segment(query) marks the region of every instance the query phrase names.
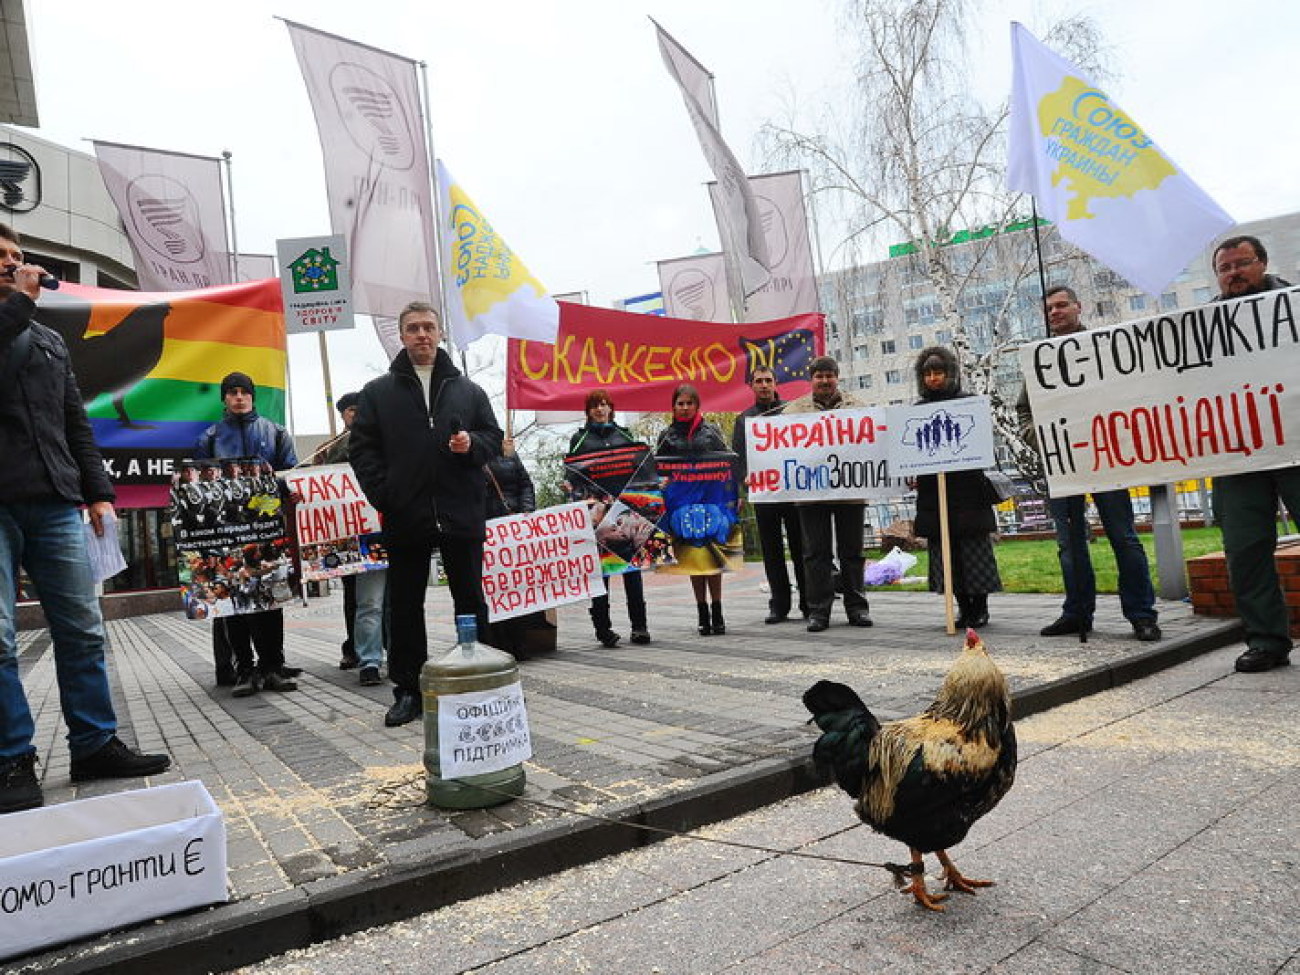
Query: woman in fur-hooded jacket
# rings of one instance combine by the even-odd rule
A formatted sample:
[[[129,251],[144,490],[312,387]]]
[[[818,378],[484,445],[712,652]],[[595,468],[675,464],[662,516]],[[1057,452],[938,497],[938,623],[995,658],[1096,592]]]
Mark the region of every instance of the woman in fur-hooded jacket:
[[[956,626],[979,628],[988,623],[988,594],[1002,589],[991,537],[997,526],[993,505],[997,496],[981,470],[966,470],[946,473],[946,499],[953,564],[953,592],[960,611]],[[952,403],[954,410],[959,408],[959,401],[972,395],[962,390],[957,358],[950,349],[934,345],[919,352],[915,367],[920,404],[935,404],[934,437],[944,437],[953,426],[944,422],[947,413],[942,404]],[[943,592],[943,566],[939,508],[938,474],[918,476],[914,533],[927,539],[929,558],[929,589],[935,592]]]

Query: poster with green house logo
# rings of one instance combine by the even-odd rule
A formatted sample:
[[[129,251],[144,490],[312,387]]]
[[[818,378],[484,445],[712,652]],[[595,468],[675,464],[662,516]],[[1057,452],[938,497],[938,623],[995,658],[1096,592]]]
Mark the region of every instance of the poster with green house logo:
[[[290,334],[354,328],[351,283],[345,237],[340,234],[320,237],[277,240],[277,265],[279,269],[285,314],[286,333]]]

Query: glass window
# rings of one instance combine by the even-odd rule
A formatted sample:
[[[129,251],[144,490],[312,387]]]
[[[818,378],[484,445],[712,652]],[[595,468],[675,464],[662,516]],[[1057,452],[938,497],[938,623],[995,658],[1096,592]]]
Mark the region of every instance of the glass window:
[[[872,387],[873,376],[869,375],[862,375],[857,377],[857,385],[859,389],[868,389]]]
[[[1139,294],[1137,295],[1131,295],[1128,300],[1129,307],[1130,311],[1135,311],[1139,312],[1145,310],[1146,306],[1146,299],[1145,295]]]
[[[908,336],[909,349],[914,350],[920,350],[923,346],[923,337],[918,334],[914,334]]]
[[[896,353],[896,340],[885,340],[881,342],[881,351],[883,355],[890,355]]]
[[[1209,302],[1212,296],[1210,287],[1201,286],[1194,289],[1193,294],[1193,300],[1195,304],[1204,304]]]
[[[1160,305],[1162,310],[1172,310],[1178,308],[1178,300],[1176,292],[1166,292],[1160,296]]]
[[[899,370],[887,370],[885,374],[886,383],[892,385],[901,383],[901,375]]]

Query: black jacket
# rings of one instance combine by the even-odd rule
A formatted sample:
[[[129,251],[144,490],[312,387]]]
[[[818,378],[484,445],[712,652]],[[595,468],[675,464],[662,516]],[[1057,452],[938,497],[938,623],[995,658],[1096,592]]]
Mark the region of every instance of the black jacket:
[[[487,518],[494,518],[512,514],[533,512],[536,507],[534,484],[518,454],[507,457],[503,455],[492,459],[483,469],[487,487]]]
[[[946,488],[949,528],[953,537],[977,536],[995,531],[998,523],[991,503],[996,499],[991,486],[981,470],[963,470],[946,473]],[[972,395],[962,391],[956,357],[948,348],[935,346],[922,350],[916,360],[916,373],[919,396],[918,403],[929,403],[966,398]],[[937,540],[941,535],[939,512],[937,475],[930,474],[917,477],[916,518],[914,524],[915,535]],[[948,376],[947,388],[937,392],[925,388],[922,376],[923,363],[932,356],[937,356],[944,361]]]
[[[502,436],[486,393],[459,372],[444,349],[437,349],[428,403],[407,352],[403,349],[393,361],[388,374],[367,383],[362,389],[349,440],[349,458],[365,496],[384,518],[384,533],[389,543],[414,534],[424,538],[435,533],[474,539],[485,538],[486,486],[481,467],[500,453]],[[451,435],[461,428],[471,434],[471,449],[465,454],[454,454],[448,445]]]
[[[765,407],[755,403],[737,416],[732,432],[731,445],[731,450],[739,456],[738,474],[742,481],[747,477],[747,447],[745,419],[751,417],[778,415],[783,411],[785,404],[780,398],[778,394],[773,404]]]
[[[17,291],[0,302],[0,375],[8,368],[14,343],[22,331],[30,331],[31,341],[24,363],[18,368],[13,389],[0,389],[0,468],[0,503],[61,499],[72,503],[112,501],[116,496],[86,414],[65,343],[56,332],[31,320],[35,305],[27,295]]]
[[[713,423],[702,419],[698,426],[688,433],[679,422],[670,423],[659,435],[655,451],[656,456],[680,456],[698,453],[717,452],[728,452],[729,448],[719,429]]]
[[[567,456],[576,456],[629,445],[638,442],[627,429],[614,423],[599,425],[589,423],[577,429],[571,436]]]

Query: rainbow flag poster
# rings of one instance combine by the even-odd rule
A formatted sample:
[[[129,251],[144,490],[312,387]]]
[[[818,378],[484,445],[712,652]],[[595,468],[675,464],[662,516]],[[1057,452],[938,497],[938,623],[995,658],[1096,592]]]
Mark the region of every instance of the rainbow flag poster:
[[[279,423],[285,422],[287,353],[279,280],[270,279],[184,292],[144,293],[66,284],[58,291],[43,293],[34,318],[63,336],[95,436],[115,486],[169,486],[175,461],[190,455],[204,428],[221,418],[220,380],[232,370],[247,373],[256,385],[255,407],[260,414]],[[166,490],[159,495],[165,505]]]

